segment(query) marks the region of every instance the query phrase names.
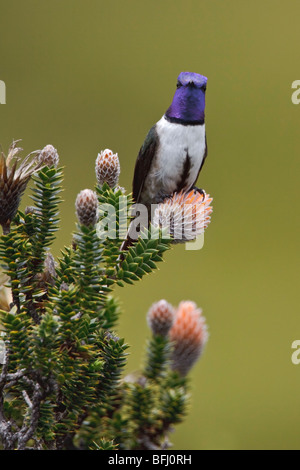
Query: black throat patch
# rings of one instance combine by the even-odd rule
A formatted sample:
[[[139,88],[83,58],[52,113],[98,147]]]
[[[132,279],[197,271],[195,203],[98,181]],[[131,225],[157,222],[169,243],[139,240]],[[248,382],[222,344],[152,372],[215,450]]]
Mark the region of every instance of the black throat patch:
[[[187,186],[187,182],[190,174],[191,166],[191,159],[188,153],[188,151],[186,151],[186,157],[183,165],[183,169],[177,186],[177,191],[179,191],[186,188]]]

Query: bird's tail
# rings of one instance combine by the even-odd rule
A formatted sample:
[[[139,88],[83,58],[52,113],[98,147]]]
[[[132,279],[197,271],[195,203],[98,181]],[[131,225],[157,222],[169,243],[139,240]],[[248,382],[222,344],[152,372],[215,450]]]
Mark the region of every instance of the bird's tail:
[[[126,237],[123,242],[120,248],[120,252],[122,252],[127,251],[130,246],[132,246],[132,244],[137,240],[133,240],[129,235],[129,229],[126,236]]]
[[[138,240],[139,235],[144,229],[148,228],[151,220],[151,211],[150,207],[146,206],[147,208],[147,216],[143,219],[141,217],[137,223],[136,213],[132,219],[129,225],[126,237],[123,242],[120,248],[120,253],[119,260],[122,262],[124,259],[124,254],[129,248],[131,246]],[[136,228],[139,227],[139,230]]]
[[[120,263],[124,260],[125,256],[125,253],[129,248],[131,246],[138,240],[133,238],[130,235],[132,228],[133,221],[131,221],[129,225],[129,226],[126,237],[122,243],[120,249],[120,254],[118,260],[119,264]]]

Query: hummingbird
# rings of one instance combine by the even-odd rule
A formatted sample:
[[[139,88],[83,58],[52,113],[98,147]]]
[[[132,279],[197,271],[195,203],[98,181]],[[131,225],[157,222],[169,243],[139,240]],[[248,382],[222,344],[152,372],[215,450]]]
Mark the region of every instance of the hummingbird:
[[[207,155],[207,144],[205,128],[205,97],[207,82],[207,78],[197,73],[181,72],[177,80],[177,86],[172,103],[160,120],[150,129],[140,150],[136,162],[133,181],[133,198],[136,203],[145,204],[148,208],[153,204],[158,204],[168,197],[181,190],[188,191],[193,188],[204,195],[203,190],[196,188],[195,185]]]
[[[142,204],[146,206],[148,211],[148,217],[151,221],[151,206],[158,204],[175,193],[183,190],[187,192],[192,189],[201,193],[204,199],[205,194],[203,190],[194,186],[197,180],[207,155],[207,144],[205,128],[205,97],[207,82],[207,78],[197,73],[187,72],[181,72],[177,80],[177,87],[171,104],[159,121],[150,129],[138,154],[134,170],[133,187],[133,199],[136,204]],[[121,249],[125,250],[132,242],[131,229]]]

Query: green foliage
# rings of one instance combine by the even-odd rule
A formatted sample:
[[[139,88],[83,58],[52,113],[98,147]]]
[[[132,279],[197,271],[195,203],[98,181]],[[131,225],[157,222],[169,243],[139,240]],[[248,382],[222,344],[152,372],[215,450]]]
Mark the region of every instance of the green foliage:
[[[54,262],[49,250],[58,226],[58,206],[60,199],[62,173],[60,169],[44,167],[34,177],[33,199],[36,206],[23,213],[19,211],[11,225],[11,231],[0,238],[0,258],[10,283],[13,299],[10,311],[1,311],[0,324],[7,351],[6,362],[0,368],[0,441],[4,449],[91,449],[104,450],[160,448],[171,425],[181,421],[187,404],[185,382],[174,377],[169,368],[170,345],[167,339],[157,336],[151,338],[143,374],[133,380],[123,379],[123,373],[126,363],[128,344],[114,332],[120,313],[118,302],[111,293],[115,285],[132,284],[157,268],[157,263],[162,261],[164,252],[170,248],[171,241],[160,230],[150,227],[120,256],[120,248],[125,234],[123,224],[129,221],[123,190],[110,188],[107,184],[96,188],[100,206],[99,221],[107,217],[109,224],[115,223],[117,237],[106,237],[98,227],[78,225],[70,246],[64,248],[58,261]],[[105,212],[108,203],[114,210],[114,216]],[[126,199],[132,204],[131,196]]]
[[[118,446],[114,444],[112,440],[106,440],[105,438],[101,438],[103,439],[100,439],[99,444],[98,444],[95,442],[94,441],[90,448],[92,450],[116,450]]]
[[[31,196],[35,204],[36,210],[34,214],[32,226],[33,230],[34,242],[32,246],[33,251],[33,255],[36,265],[40,267],[45,255],[45,248],[51,244],[55,237],[54,233],[58,230],[58,205],[60,201],[61,184],[62,172],[54,167],[45,167],[34,177],[35,187],[33,190],[33,195]]]
[[[60,187],[62,175],[61,171],[53,167],[45,167],[38,172],[34,178],[35,185],[32,198],[35,202],[35,206],[32,211],[25,215],[19,212],[16,217],[9,234],[2,237],[0,248],[0,257],[4,264],[6,273],[10,276],[14,301],[19,311],[23,308],[30,312],[35,321],[38,321],[41,312],[40,299],[45,293],[41,282],[41,278],[40,274],[43,272],[45,259],[48,252],[48,248],[54,239],[54,234],[58,228],[58,205],[60,201]]]
[[[162,395],[161,407],[164,423],[166,425],[176,424],[181,422],[186,412],[187,398],[186,391],[184,387],[178,387],[180,388],[167,389]]]
[[[166,238],[165,234],[157,228],[151,226],[149,230],[144,230],[136,243],[128,249],[124,256],[124,259],[120,267],[118,267],[117,272],[118,285],[124,286],[124,282],[131,284],[141,279],[146,274],[150,273],[157,268],[157,263],[163,260],[163,253],[169,249],[172,241],[170,238]]]
[[[111,189],[106,182],[102,187],[96,186],[96,190],[99,202],[99,219],[98,236],[102,238],[103,248],[104,246],[103,255],[107,276],[115,276],[115,270],[120,253],[120,249],[123,239],[126,235],[127,229],[127,225],[129,218],[127,213],[128,207],[132,204],[132,200],[131,196],[125,196],[121,188]]]
[[[173,425],[180,423],[186,414],[188,402],[187,383],[187,379],[180,376],[169,368],[169,358],[172,346],[166,338],[155,334],[148,343],[148,348],[143,375],[135,378],[132,384],[131,380],[127,385],[124,403],[125,414],[128,418],[127,426],[131,429],[126,443],[128,449],[161,449],[170,446],[167,436]]]
[[[152,379],[153,381],[157,381],[165,375],[167,365],[170,351],[170,346],[168,338],[158,335],[153,335],[148,344],[148,360],[147,360],[144,374],[148,379]]]

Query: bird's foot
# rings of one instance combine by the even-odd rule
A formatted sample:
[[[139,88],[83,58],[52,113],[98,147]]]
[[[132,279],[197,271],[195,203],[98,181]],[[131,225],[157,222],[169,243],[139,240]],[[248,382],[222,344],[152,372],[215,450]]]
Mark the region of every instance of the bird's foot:
[[[200,193],[202,196],[202,200],[203,202],[206,196],[206,194],[204,190],[200,188],[197,188],[195,185],[192,189],[196,192]]]

